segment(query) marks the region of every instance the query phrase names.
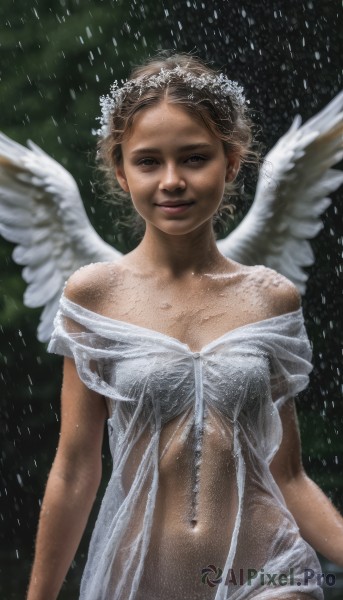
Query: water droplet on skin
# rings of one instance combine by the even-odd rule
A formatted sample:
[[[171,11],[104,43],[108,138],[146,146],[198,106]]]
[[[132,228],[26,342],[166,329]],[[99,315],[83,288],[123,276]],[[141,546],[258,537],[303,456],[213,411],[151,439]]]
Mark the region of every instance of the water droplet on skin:
[[[172,305],[171,304],[167,302],[163,302],[160,306],[160,307],[162,310],[166,310],[172,308]]]

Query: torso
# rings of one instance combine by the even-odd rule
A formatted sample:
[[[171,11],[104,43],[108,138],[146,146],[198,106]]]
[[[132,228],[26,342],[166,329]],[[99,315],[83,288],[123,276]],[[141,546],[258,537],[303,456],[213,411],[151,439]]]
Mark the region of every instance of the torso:
[[[245,267],[227,260],[217,272],[177,280],[166,277],[158,277],[155,272],[138,273],[123,262],[90,267],[97,276],[97,286],[93,282],[83,294],[83,305],[107,317],[128,322],[167,334],[187,344],[193,352],[198,352],[207,344],[232,329],[296,309],[289,302],[289,290],[294,294],[291,283],[265,267]],[[183,426],[179,427],[183,414],[167,423],[161,432],[160,444],[159,481],[150,544],[141,586],[143,598],[155,579],[157,590],[162,583],[157,581],[159,573],[170,581],[175,581],[174,574],[183,582],[189,581],[189,589],[180,590],[186,597],[194,588],[194,577],[199,578],[199,569],[211,563],[222,567],[230,545],[237,509],[237,497],[234,461],[232,455],[232,427],[230,422],[210,411],[206,417],[203,435],[203,460],[201,468],[201,484],[198,494],[199,501],[195,519],[193,515],[191,482],[194,466],[192,418],[188,433],[182,435]],[[140,458],[143,450],[138,444],[131,458],[134,473],[136,460]],[[162,450],[171,439],[168,450],[162,457]]]

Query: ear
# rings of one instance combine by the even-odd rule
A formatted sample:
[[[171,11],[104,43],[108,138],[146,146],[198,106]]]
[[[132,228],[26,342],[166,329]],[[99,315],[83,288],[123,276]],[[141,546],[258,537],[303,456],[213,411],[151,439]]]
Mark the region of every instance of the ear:
[[[227,158],[227,166],[226,170],[225,181],[228,183],[234,181],[238,173],[240,166],[240,159],[238,155],[234,155],[231,153]]]
[[[115,166],[115,175],[118,182],[120,186],[125,192],[129,193],[129,187],[127,181],[123,164],[121,162]]]

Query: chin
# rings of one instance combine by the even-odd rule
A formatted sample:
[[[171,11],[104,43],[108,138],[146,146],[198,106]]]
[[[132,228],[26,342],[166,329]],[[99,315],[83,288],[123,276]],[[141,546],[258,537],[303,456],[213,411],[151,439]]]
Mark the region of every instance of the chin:
[[[190,235],[196,233],[201,233],[205,234],[209,230],[213,231],[213,221],[212,216],[210,219],[199,223],[191,223],[184,221],[171,220],[166,223],[160,224],[150,223],[150,227],[151,225],[154,230],[159,230],[165,234],[173,236]],[[149,226],[147,222],[147,229]]]

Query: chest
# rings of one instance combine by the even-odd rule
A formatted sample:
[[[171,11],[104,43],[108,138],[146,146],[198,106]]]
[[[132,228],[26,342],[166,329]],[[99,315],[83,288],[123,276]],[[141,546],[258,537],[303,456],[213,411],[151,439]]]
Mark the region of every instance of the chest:
[[[185,410],[189,406],[197,407],[213,405],[232,420],[243,407],[251,409],[263,399],[268,397],[270,375],[268,358],[261,349],[242,344],[231,344],[226,340],[214,349],[209,348],[199,355],[184,351],[184,349],[170,351],[167,345],[161,345],[159,349],[146,347],[144,354],[133,348],[127,353],[127,359],[120,353],[123,358],[119,361],[107,361],[102,376],[120,398],[128,400],[122,404],[123,409],[133,413],[139,403],[150,414],[157,401],[161,413],[162,421],[166,422]]]
[[[262,319],[269,315],[263,313],[263,303],[253,303],[246,289],[241,287],[237,282],[226,283],[214,281],[202,281],[194,283],[187,283],[173,284],[150,281],[139,286],[134,282],[123,284],[119,294],[116,294],[115,302],[107,302],[100,311],[107,316],[124,321],[162,333],[177,339],[188,346],[194,352],[199,351],[205,346],[225,333],[248,323]]]

